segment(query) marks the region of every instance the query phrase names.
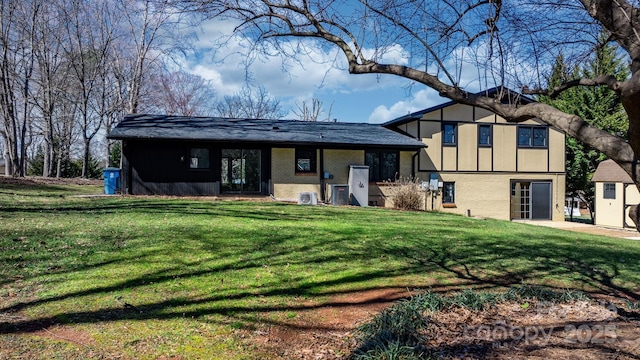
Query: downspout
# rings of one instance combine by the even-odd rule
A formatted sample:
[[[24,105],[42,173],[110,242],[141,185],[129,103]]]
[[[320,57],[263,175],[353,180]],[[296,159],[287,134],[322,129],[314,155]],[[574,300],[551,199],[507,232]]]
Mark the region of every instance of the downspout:
[[[324,165],[324,148],[320,148],[320,155],[319,159],[320,165],[320,198],[322,202],[326,202],[325,195],[325,186]]]
[[[417,150],[415,154],[412,157],[412,178],[415,182],[416,176],[416,170],[415,172],[416,164],[416,159],[419,155],[420,150]],[[427,197],[425,192],[424,195],[424,210],[427,211]]]
[[[623,228],[629,228],[631,227],[627,225],[626,219],[627,217],[626,213],[627,203],[626,195],[629,184],[622,183],[622,188],[623,192],[622,201],[623,206],[622,207],[622,222]]]

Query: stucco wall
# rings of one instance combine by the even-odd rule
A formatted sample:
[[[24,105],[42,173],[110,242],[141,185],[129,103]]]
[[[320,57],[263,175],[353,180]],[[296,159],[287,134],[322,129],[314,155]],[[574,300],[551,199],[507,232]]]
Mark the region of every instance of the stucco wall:
[[[565,139],[564,134],[552,128],[548,129],[548,148],[519,148],[517,142],[517,126],[512,123],[507,123],[501,118],[493,116],[487,116],[476,122],[458,120],[456,145],[442,145],[442,122],[438,120],[418,120],[402,126],[402,130],[415,128],[414,124],[419,123],[421,141],[427,145],[420,155],[419,166],[420,171],[454,171],[465,172],[469,171],[520,172],[564,172],[565,155],[564,146]],[[492,123],[492,143],[490,147],[478,146],[478,123],[486,124],[497,119],[502,121]],[[459,109],[451,114],[460,115],[468,113]],[[529,120],[523,124],[531,124],[540,125],[539,122]],[[450,118],[445,118],[444,121],[455,121]],[[425,117],[436,117],[429,113]]]
[[[457,154],[452,155],[457,157],[457,171],[473,171],[477,170],[478,164],[478,152],[477,137],[478,139],[477,125],[472,123],[467,124],[458,124],[458,134],[459,140],[457,146]]]
[[[453,104],[453,105],[446,107],[442,109],[443,113],[443,118],[447,120],[456,121],[471,121],[473,118],[473,107],[471,106],[460,104]]]
[[[493,128],[494,141],[493,154],[493,164],[492,171],[516,171],[517,157],[517,132],[515,126],[496,125]],[[485,163],[483,167],[488,166]]]
[[[440,122],[432,121],[424,121],[420,123],[420,130],[421,134],[420,137],[421,141],[427,145],[427,148],[423,149],[420,155],[420,162],[419,169],[425,171],[430,171],[435,169],[439,169],[442,167],[441,160],[442,149],[441,142],[441,126]]]

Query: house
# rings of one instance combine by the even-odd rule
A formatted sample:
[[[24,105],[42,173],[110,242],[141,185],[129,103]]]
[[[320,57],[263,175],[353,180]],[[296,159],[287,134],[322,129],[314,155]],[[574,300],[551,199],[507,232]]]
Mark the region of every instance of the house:
[[[594,224],[596,225],[623,228],[636,228],[628,214],[630,206],[640,204],[640,193],[629,175],[619,166],[612,160],[605,160],[599,164],[592,178],[595,183],[595,215]]]
[[[151,115],[128,115],[111,131],[108,138],[122,140],[122,160],[121,185],[124,192],[131,194],[206,195],[271,195],[279,199],[296,200],[303,193],[313,193],[321,201],[330,202],[334,197],[333,190],[342,191],[361,166],[376,178],[393,178],[398,175],[411,176],[414,170],[412,160],[425,143],[378,125],[358,123],[312,122],[277,120],[234,119],[211,117],[194,117]],[[354,185],[351,193],[361,187],[366,196],[358,201],[367,206],[368,183],[366,177]]]
[[[531,219],[564,220],[565,179],[564,134],[535,118],[517,124],[511,123],[491,112],[472,106],[449,102],[444,104],[407,115],[380,125],[357,123],[315,122],[150,115],[129,115],[109,134],[108,138],[122,140],[123,149],[121,178],[123,191],[131,194],[205,195],[271,195],[278,199],[299,201],[301,194],[316,194],[318,202],[343,203],[345,192],[352,204],[386,206],[392,205],[393,181],[399,178],[416,178],[423,179],[424,209],[436,210],[504,219]],[[501,101],[527,102],[531,101],[507,90]],[[490,96],[499,94],[498,88],[487,92]]]
[[[522,219],[539,219],[564,221],[565,179],[565,137],[563,133],[537,119],[517,123],[511,123],[491,112],[477,107],[451,102],[436,106],[401,117],[383,124],[386,128],[405,133],[421,141],[427,146],[419,151],[415,160],[415,176],[427,181],[431,190],[425,203],[427,209],[511,220]],[[500,101],[521,104],[534,101],[506,89],[495,88],[482,93],[491,96],[503,95]]]

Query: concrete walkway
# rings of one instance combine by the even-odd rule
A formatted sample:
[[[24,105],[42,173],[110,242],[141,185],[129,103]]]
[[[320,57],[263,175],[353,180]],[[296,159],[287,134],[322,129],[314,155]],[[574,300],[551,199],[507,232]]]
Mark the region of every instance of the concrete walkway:
[[[575,222],[563,221],[565,222],[555,221],[544,221],[522,220],[514,220],[514,222],[519,222],[533,225],[551,227],[566,230],[586,233],[635,240],[640,240],[640,234],[638,231],[631,229],[624,229],[610,228]]]

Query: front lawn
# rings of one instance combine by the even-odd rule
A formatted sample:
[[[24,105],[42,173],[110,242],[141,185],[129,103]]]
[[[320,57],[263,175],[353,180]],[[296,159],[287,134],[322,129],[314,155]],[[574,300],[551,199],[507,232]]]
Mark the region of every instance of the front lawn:
[[[495,220],[480,220],[439,213],[404,212],[383,209],[293,205],[271,202],[239,202],[192,199],[120,197],[76,197],[71,195],[100,192],[97,187],[1,185],[0,194],[0,357],[75,358],[179,358],[190,359],[275,357],[268,349],[243,337],[247,330],[259,331],[265,324],[287,323],[303,311],[329,303],[335,295],[381,288],[427,288],[436,292],[471,288],[489,290],[523,283],[615,294],[640,301],[640,243]],[[65,327],[68,335],[47,336],[57,327]]]

